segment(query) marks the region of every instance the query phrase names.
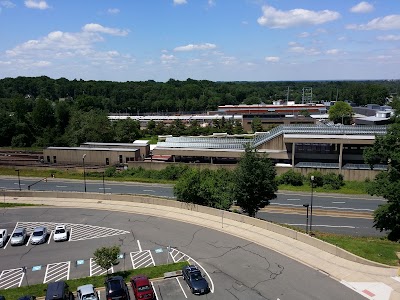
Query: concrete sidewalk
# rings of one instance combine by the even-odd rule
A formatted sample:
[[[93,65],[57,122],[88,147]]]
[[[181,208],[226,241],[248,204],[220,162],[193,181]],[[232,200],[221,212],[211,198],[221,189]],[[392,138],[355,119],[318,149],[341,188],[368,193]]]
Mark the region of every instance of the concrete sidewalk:
[[[155,216],[198,225],[229,234],[273,250],[320,271],[341,282],[369,299],[380,300],[400,300],[400,284],[399,269],[381,266],[371,266],[347,260],[295,239],[256,226],[224,218],[221,210],[221,216],[216,216],[185,209],[144,203],[124,201],[88,199],[54,198],[32,197],[6,197],[7,202],[29,203],[41,205],[107,210]]]

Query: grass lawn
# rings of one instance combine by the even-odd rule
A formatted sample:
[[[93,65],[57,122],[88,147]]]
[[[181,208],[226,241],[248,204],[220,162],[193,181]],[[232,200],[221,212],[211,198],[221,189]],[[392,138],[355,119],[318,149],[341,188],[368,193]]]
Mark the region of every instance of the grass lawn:
[[[143,274],[146,275],[150,278],[156,278],[163,277],[164,273],[169,272],[181,270],[185,266],[189,264],[186,262],[180,262],[178,263],[170,264],[125,271],[113,273],[113,275],[119,275],[123,277],[127,283],[133,275]],[[27,295],[34,295],[37,297],[41,297],[45,296],[45,290],[48,284],[37,284],[35,285],[25,286],[18,288],[13,288],[0,291],[2,295],[8,300],[17,300],[20,296]],[[104,284],[106,276],[102,275],[100,276],[95,276],[76,279],[67,280],[71,292],[75,294],[78,287],[82,285],[89,284],[93,284],[96,288],[104,287]]]
[[[12,207],[29,206],[36,206],[35,204],[31,204],[17,203],[9,203],[5,202],[7,203],[2,202],[1,204],[0,202],[0,208],[8,208]]]
[[[396,254],[396,252],[400,252],[400,243],[392,242],[385,238],[371,237],[358,237],[325,233],[316,232],[316,237],[327,242],[335,245],[341,248],[359,256],[370,260],[388,265],[395,266],[399,266],[399,259]]]
[[[361,194],[367,194],[366,189],[367,183],[365,182],[349,181],[345,181],[345,185],[343,186],[338,190],[328,189],[321,187],[314,188],[314,192],[319,193],[329,193],[350,194],[354,194],[352,195]],[[311,192],[311,188],[309,185],[305,184],[302,186],[296,186],[281,184],[283,185],[279,185],[279,190],[295,191],[300,192],[305,192],[309,193]]]

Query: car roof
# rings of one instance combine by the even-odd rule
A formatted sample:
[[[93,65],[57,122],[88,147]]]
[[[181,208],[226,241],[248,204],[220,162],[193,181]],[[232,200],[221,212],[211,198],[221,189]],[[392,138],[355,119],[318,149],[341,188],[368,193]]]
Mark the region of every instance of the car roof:
[[[76,289],[79,291],[83,294],[86,295],[84,294],[89,294],[94,293],[94,288],[93,284],[85,284],[87,285],[80,286]]]
[[[131,277],[131,281],[134,281],[139,284],[144,285],[149,285],[150,283],[148,277],[144,275],[138,275]]]
[[[14,233],[18,232],[22,232],[27,229],[20,227],[18,229],[17,227],[14,231]]]
[[[37,226],[39,227],[35,227],[34,230],[35,231],[43,231],[47,228],[43,226]]]
[[[66,228],[66,225],[56,225],[55,229],[59,229]]]

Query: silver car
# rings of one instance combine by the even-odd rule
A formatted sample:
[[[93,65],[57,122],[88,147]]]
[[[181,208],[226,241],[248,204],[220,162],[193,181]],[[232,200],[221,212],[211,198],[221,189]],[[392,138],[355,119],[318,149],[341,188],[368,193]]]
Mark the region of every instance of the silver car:
[[[24,244],[27,236],[27,233],[25,228],[16,228],[13,233],[11,237],[10,242],[12,246],[19,245],[20,245]]]
[[[77,300],[99,300],[97,292],[92,284],[86,284],[88,285],[79,286],[77,289]]]
[[[44,243],[46,241],[48,233],[47,228],[43,226],[41,226],[35,228],[31,236],[31,241],[30,241],[32,245],[35,245]]]

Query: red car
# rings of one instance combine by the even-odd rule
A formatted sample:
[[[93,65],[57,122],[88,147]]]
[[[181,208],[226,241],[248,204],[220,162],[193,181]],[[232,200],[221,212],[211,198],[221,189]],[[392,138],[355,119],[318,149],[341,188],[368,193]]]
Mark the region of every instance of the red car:
[[[148,277],[144,275],[136,275],[138,276],[133,276],[130,281],[133,291],[134,295],[136,299],[154,299],[154,292],[151,284]]]

